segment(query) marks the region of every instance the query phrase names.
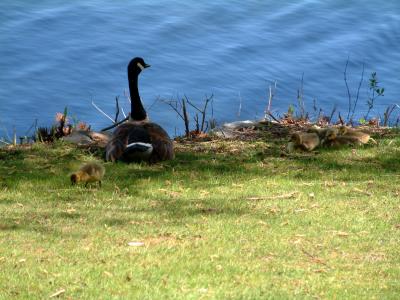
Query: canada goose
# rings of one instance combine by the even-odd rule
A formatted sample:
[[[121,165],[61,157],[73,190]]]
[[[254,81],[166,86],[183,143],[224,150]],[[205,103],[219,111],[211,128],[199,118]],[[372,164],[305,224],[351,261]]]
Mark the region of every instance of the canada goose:
[[[105,173],[105,171],[104,167],[100,164],[96,162],[90,162],[81,166],[79,170],[71,175],[70,177],[72,185],[76,184],[80,182],[85,183],[86,187],[88,183],[93,182],[99,182],[99,186],[101,187],[101,181]]]
[[[147,114],[143,106],[139,95],[138,86],[138,77],[142,70],[151,66],[144,62],[142,58],[136,57],[129,62],[128,69],[128,77],[131,102],[131,112],[128,121],[122,124],[116,128],[111,138],[106,147],[106,161],[113,161],[121,160],[129,162],[134,161],[147,161],[151,163],[174,158],[173,144],[166,131],[159,125],[148,120]]]

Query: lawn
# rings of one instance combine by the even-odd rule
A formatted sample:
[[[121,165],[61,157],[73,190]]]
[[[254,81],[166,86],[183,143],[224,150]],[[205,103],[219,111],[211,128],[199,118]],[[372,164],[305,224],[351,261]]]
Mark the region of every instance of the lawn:
[[[398,299],[400,293],[400,138],[395,132],[378,139],[378,145],[358,148],[322,149],[316,154],[302,153],[282,157],[280,149],[285,141],[266,134],[260,138],[248,141],[228,141],[182,142],[177,144],[176,159],[156,165],[139,164],[105,163],[106,173],[102,187],[71,186],[68,175],[84,161],[101,160],[101,155],[58,142],[52,145],[34,145],[0,150],[0,299],[41,299],[46,298],[79,299],[308,299]]]

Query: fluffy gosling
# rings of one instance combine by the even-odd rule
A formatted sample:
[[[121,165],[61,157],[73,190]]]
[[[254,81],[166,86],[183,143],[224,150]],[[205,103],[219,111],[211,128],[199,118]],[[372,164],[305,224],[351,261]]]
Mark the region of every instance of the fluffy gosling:
[[[95,182],[99,182],[99,187],[101,187],[101,181],[103,178],[105,173],[105,169],[100,163],[94,162],[88,162],[90,163],[83,164],[78,171],[70,175],[71,183],[72,185],[80,183],[80,182],[85,183],[85,187],[87,187],[88,183]]]

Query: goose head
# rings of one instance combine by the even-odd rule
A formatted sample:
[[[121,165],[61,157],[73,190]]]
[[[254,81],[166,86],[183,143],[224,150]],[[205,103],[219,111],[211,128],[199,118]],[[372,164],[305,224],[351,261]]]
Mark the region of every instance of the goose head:
[[[138,57],[134,57],[130,62],[128,66],[128,74],[137,75],[144,69],[150,67],[150,65],[146,64],[143,59],[143,58]]]

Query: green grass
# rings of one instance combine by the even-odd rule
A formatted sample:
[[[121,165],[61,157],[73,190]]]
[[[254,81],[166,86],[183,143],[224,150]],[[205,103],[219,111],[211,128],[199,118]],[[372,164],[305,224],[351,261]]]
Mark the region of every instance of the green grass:
[[[159,165],[107,163],[102,189],[71,186],[68,176],[82,162],[100,157],[61,143],[52,146],[36,145],[30,148],[0,149],[0,299],[43,299],[63,289],[60,298],[69,299],[304,299],[398,299],[400,292],[400,138],[394,133],[379,141],[379,146],[368,146],[356,149],[322,150],[317,154],[298,154],[290,157],[280,156],[282,141],[269,139],[245,142],[231,142],[217,141],[178,145],[176,159]],[[143,247],[128,246],[133,241],[144,242]]]

